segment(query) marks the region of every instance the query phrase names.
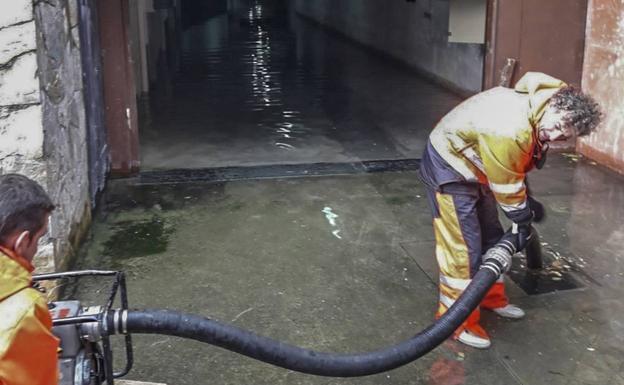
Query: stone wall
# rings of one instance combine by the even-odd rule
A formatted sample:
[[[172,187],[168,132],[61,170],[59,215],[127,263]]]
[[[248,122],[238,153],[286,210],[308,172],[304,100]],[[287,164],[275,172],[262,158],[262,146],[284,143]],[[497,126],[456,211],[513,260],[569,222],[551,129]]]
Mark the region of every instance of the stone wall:
[[[48,177],[44,153],[44,133],[42,123],[43,107],[40,101],[39,80],[37,74],[37,52],[36,25],[34,17],[32,0],[15,0],[2,5],[3,10],[0,14],[0,72],[0,174],[14,172],[26,175],[36,180],[46,188]],[[54,253],[52,244],[48,239],[36,261],[37,265],[44,270],[54,270]]]
[[[11,171],[25,173],[41,182],[45,182],[45,168],[43,160],[43,133],[41,127],[42,108],[40,104],[39,85],[37,77],[36,50],[36,31],[31,0],[18,0],[3,5],[3,10],[0,14],[0,70],[0,174]]]
[[[45,137],[43,146],[47,169],[47,189],[57,205],[50,228],[50,235],[54,242],[57,269],[63,266],[65,257],[73,254],[73,248],[77,246],[90,220],[90,210],[88,168],[87,137],[78,20],[78,0],[48,0],[35,3],[35,19],[37,26],[38,63]]]
[[[361,43],[383,52],[422,71],[456,89],[470,93],[480,91],[482,86],[484,53],[482,44],[448,43],[450,2],[443,1],[416,0],[412,1],[334,0],[293,0],[297,12],[345,35]]]
[[[52,218],[49,236],[43,243],[35,262],[40,272],[61,268],[65,259],[72,251],[72,243],[76,244],[84,224],[89,222],[89,208],[85,111],[82,93],[82,76],[77,25],[77,0],[11,0],[2,6],[0,17],[0,106],[0,173],[18,172],[31,177],[44,186],[58,207]]]
[[[624,174],[624,3],[620,1],[593,0],[589,2],[585,59],[583,75],[583,88],[595,97],[602,106],[605,114],[604,120],[597,132],[586,138],[580,139],[578,147],[580,152]]]

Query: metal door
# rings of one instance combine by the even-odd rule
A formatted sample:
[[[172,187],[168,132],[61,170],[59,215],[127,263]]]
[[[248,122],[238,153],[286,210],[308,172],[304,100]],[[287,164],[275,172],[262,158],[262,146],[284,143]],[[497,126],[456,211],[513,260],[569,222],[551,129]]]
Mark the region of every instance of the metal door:
[[[572,84],[580,85],[584,53],[585,31],[588,0],[489,0],[487,42],[484,82],[485,89],[498,85],[501,74],[508,59],[516,59],[516,67],[510,83],[513,84],[525,73],[529,71],[543,72],[561,79]]]
[[[99,32],[97,14],[96,0],[79,0],[80,25],[79,29],[81,45],[81,55],[83,71],[83,79],[87,126],[87,134],[89,165],[90,195],[92,206],[95,206],[97,195],[104,188],[110,165],[104,116],[104,104],[102,86],[102,64],[100,54]]]

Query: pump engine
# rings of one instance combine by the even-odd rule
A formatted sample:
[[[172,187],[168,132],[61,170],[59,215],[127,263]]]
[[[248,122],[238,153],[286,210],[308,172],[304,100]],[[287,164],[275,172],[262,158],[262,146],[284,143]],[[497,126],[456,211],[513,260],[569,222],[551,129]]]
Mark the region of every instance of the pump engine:
[[[113,305],[118,297],[122,309],[128,309],[128,304],[125,277],[123,272],[89,270],[83,271],[39,275],[32,278],[35,286],[41,288],[40,282],[72,278],[91,277],[112,278],[112,282],[107,303],[101,306],[83,307],[79,301],[72,300],[64,301],[57,301],[49,303],[50,312],[53,319],[53,332],[60,340],[59,364],[60,374],[59,385],[114,385],[114,379],[127,375],[133,366],[133,358],[132,339],[130,334],[126,334],[124,338],[126,359],[125,369],[116,373],[113,368],[113,351],[111,346],[110,335],[117,334],[122,331],[109,332],[105,330],[107,323],[103,322],[109,313],[121,314],[112,310]]]

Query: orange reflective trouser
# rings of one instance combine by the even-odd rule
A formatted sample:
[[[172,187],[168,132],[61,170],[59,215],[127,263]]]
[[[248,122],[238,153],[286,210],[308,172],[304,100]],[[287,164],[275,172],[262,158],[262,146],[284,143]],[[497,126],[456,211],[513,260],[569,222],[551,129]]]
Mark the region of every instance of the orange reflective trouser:
[[[500,239],[504,232],[498,218],[497,204],[491,190],[486,185],[450,183],[440,186],[439,190],[427,188],[428,197],[432,210],[436,243],[435,252],[440,271],[439,282],[440,299],[437,314],[438,318],[458,299],[482,264],[482,255]],[[507,306],[507,302],[502,275],[480,304],[482,308],[497,308]],[[479,324],[480,312],[478,307],[456,332],[456,336],[464,330],[468,330],[474,334],[488,338],[487,334]]]

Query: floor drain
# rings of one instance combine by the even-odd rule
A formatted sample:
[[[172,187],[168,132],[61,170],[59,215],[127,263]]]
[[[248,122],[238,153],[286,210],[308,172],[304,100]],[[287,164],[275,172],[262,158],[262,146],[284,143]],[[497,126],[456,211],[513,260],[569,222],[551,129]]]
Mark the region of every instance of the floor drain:
[[[414,171],[419,168],[420,159],[397,159],[395,160],[377,160],[341,163],[322,163],[237,167],[230,167],[199,169],[185,169],[141,172],[138,179],[138,184],[169,184],[193,182],[220,182],[240,180],[297,177],[344,175],[398,171]]]
[[[585,287],[578,279],[574,277],[573,272],[567,271],[559,271],[549,274],[544,271],[530,271],[526,269],[525,259],[522,257],[514,257],[511,270],[508,275],[514,283],[529,295],[536,295],[560,291],[577,289]],[[548,267],[549,261],[544,261]]]

